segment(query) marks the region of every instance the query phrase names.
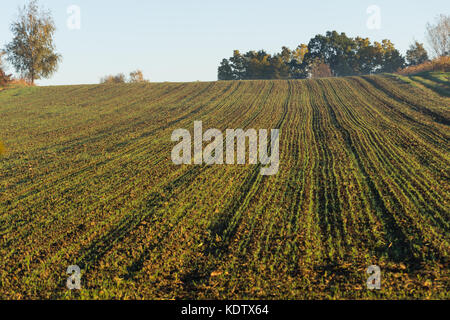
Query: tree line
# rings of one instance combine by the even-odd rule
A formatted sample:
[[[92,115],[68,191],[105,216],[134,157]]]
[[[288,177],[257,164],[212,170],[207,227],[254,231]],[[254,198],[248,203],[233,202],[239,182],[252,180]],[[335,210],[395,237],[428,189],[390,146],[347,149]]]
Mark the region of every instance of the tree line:
[[[353,38],[336,31],[329,31],[324,35],[318,34],[306,44],[302,44],[293,50],[283,46],[281,52],[269,55],[265,50],[250,51],[243,54],[238,50],[234,50],[233,56],[228,59],[223,59],[218,68],[218,80],[276,79],[301,79],[311,77],[344,76],[395,72],[405,67],[418,65],[430,60],[429,56],[422,43],[415,41],[410,47],[404,57],[390,40],[386,39],[379,42],[373,42],[368,38],[357,37]],[[440,15],[437,20],[435,25],[428,24],[426,33],[428,41],[435,57],[449,56],[450,52],[450,16]]]
[[[308,45],[304,44],[299,45],[294,51],[284,46],[280,52],[272,55],[263,50],[257,51],[252,51],[242,54],[237,50],[233,51],[233,56],[228,59],[223,59],[218,69],[218,80],[278,79],[301,79],[309,77],[326,76],[344,76],[368,74],[386,72],[394,72],[405,65],[405,59],[390,40],[385,40],[373,43],[367,38],[358,37],[354,38],[349,37],[344,33],[339,33],[335,31],[330,31],[323,35],[317,35],[309,41]],[[414,52],[418,49],[414,48]]]

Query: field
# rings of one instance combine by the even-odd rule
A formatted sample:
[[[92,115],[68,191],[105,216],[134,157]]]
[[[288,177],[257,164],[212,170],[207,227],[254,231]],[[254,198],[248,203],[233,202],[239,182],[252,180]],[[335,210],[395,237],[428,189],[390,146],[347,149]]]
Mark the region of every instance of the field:
[[[163,299],[342,299],[449,298],[450,210],[450,129],[450,90],[448,73],[430,73],[411,77],[390,75],[305,80],[251,81],[101,85],[14,88],[0,92],[0,138],[7,150],[0,161],[0,298]],[[276,176],[259,175],[260,165],[173,165],[170,156],[175,143],[170,140],[173,130],[183,128],[191,130],[196,120],[202,120],[204,128],[280,129],[280,169]],[[67,266],[75,264],[82,268],[81,290],[70,291],[66,288]],[[380,265],[382,286],[380,291],[366,290],[367,266]]]

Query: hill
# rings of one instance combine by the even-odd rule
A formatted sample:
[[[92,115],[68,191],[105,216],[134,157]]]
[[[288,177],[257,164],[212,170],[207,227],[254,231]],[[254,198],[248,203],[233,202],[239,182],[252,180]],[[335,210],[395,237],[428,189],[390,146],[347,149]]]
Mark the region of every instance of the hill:
[[[449,274],[450,157],[449,148],[450,103],[448,73],[411,77],[388,75],[308,80],[248,81],[70,86],[14,88],[0,92],[0,137],[7,151],[0,161],[0,293],[1,298],[190,298],[287,298],[448,298]],[[202,120],[204,128],[280,129],[279,173],[270,177],[259,175],[259,165],[174,165],[171,160],[171,133],[178,128],[192,129],[196,120]],[[82,268],[82,291],[66,290],[67,266],[75,264]],[[371,265],[381,266],[382,290],[369,292],[366,287],[366,268]]]

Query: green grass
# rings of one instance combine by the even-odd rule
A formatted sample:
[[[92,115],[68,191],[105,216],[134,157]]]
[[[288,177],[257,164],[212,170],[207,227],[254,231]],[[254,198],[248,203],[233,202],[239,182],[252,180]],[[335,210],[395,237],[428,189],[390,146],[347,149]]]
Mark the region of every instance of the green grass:
[[[448,74],[431,74],[424,76],[405,77],[390,75],[291,81],[255,81],[104,85],[14,88],[0,92],[0,139],[7,149],[0,162],[0,298],[165,299],[375,299],[449,299],[449,270],[450,162],[449,143],[450,99],[447,94]],[[179,128],[192,129],[195,120],[203,120],[203,128],[280,128],[280,170],[276,176],[261,176],[256,165],[196,166],[176,166],[170,161],[172,131]],[[367,266],[380,265],[382,273],[382,290],[374,292],[366,290]],[[67,266],[78,264],[82,270],[82,291],[66,290]]]

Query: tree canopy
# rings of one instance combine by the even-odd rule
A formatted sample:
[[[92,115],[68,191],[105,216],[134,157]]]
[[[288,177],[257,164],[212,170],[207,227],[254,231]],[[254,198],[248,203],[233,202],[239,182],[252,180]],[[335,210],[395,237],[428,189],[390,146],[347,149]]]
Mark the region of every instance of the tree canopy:
[[[55,52],[55,47],[53,40],[55,29],[55,25],[50,13],[39,9],[36,1],[32,0],[20,10],[18,20],[12,23],[11,28],[14,38],[6,47],[7,59],[21,75],[33,84],[35,80],[49,77],[57,70],[57,66],[61,59],[61,55]]]
[[[429,60],[428,54],[426,50],[425,49],[423,44],[416,41],[410,46],[410,47],[408,51],[406,53],[406,59],[408,63],[408,66],[413,66],[421,64]]]
[[[358,37],[354,38],[349,37],[344,33],[339,33],[335,31],[330,31],[323,35],[317,35],[309,41],[308,45],[304,44],[299,45],[294,51],[284,46],[280,52],[272,55],[263,50],[257,51],[252,51],[242,54],[236,49],[230,59],[223,59],[218,69],[218,80],[274,79],[295,79],[318,76],[344,76],[379,73],[384,72],[394,72],[405,66],[405,60],[389,39],[373,43],[367,38]]]

